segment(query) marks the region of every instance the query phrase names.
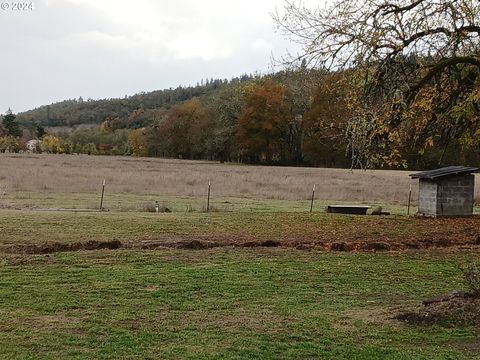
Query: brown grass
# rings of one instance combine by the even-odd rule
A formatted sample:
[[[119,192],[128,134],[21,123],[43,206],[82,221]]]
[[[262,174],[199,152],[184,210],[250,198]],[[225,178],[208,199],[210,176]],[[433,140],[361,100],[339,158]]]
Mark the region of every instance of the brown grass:
[[[397,171],[381,170],[371,171],[317,168],[250,166],[212,162],[107,156],[30,154],[0,154],[0,201],[4,195],[12,192],[33,191],[39,193],[97,193],[105,177],[109,192],[119,194],[159,194],[177,196],[205,196],[208,180],[212,181],[212,192],[218,197],[239,197],[259,199],[305,200],[310,197],[313,183],[317,184],[316,198],[320,200],[367,202],[385,202],[389,204],[405,204],[410,183],[413,189],[412,199],[415,203],[417,195],[417,182],[409,178],[409,171]],[[480,203],[480,184],[476,188],[476,200]],[[477,184],[480,183],[480,177],[477,175]]]

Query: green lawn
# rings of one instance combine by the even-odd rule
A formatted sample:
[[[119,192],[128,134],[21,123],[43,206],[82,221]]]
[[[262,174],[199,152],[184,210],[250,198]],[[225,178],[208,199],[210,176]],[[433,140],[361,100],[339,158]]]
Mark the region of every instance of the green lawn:
[[[328,241],[354,241],[370,239],[394,243],[410,239],[444,239],[479,238],[480,218],[462,219],[418,219],[401,216],[346,216],[321,213],[283,212],[180,212],[160,214],[129,212],[86,213],[0,210],[0,359],[74,358],[85,359],[224,359],[473,359],[480,348],[480,329],[473,326],[413,326],[394,319],[394,315],[419,308],[423,299],[464,288],[459,265],[470,259],[479,259],[478,246],[414,251],[367,253],[345,253],[295,249],[296,245]],[[184,238],[223,241],[280,240],[285,248],[245,248],[230,246],[201,251],[173,249],[149,250],[130,249],[59,252],[47,255],[24,254],[15,247],[21,245],[119,240],[124,244],[137,244],[145,240],[172,240]]]
[[[397,313],[416,307],[424,298],[463,287],[458,264],[469,258],[478,257],[478,253],[457,253],[448,255],[421,253],[360,254],[356,253],[341,254],[287,249],[249,249],[222,248],[205,251],[177,250],[147,251],[131,251],[127,250],[60,253],[49,255],[0,255],[0,357],[7,359],[48,358],[115,359],[119,358],[214,359],[226,358],[239,359],[451,359],[474,358],[475,352],[470,345],[478,340],[478,328],[415,327],[392,319]]]

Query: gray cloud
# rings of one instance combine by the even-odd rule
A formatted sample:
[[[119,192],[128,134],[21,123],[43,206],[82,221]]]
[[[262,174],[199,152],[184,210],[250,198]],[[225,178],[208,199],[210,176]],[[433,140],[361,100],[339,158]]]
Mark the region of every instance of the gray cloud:
[[[144,0],[131,1],[109,0],[37,0],[33,11],[18,12],[0,11],[0,42],[3,54],[0,58],[0,66],[2,70],[0,92],[0,113],[10,107],[16,112],[68,98],[100,98],[121,97],[139,92],[193,84],[203,78],[228,78],[247,72],[268,71],[271,65],[271,54],[281,56],[291,45],[275,32],[275,26],[269,14],[283,5],[283,0],[244,1],[192,0],[164,1]]]

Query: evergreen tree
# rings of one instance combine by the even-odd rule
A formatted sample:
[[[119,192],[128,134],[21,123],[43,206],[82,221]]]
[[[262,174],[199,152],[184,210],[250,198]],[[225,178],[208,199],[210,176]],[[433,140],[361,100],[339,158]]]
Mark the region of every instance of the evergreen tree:
[[[4,115],[2,119],[2,123],[4,127],[7,131],[9,136],[19,137],[22,135],[22,131],[19,126],[19,124],[15,121],[16,117],[12,112],[10,108],[6,111],[6,115]]]
[[[38,139],[41,139],[46,133],[46,132],[43,126],[39,125],[37,125],[36,128],[36,134]]]

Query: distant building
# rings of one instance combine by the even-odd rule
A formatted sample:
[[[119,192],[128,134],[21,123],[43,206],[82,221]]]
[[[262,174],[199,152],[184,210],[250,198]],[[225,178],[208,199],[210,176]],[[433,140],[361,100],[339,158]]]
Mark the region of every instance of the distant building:
[[[475,182],[473,173],[480,169],[460,166],[451,166],[409,175],[414,179],[419,178],[418,211],[419,215],[435,217],[444,216],[470,216],[473,214],[474,200],[474,188]]]
[[[26,144],[27,151],[32,152],[38,152],[40,148],[41,142],[41,140],[37,140],[36,139],[32,140],[29,140]]]

